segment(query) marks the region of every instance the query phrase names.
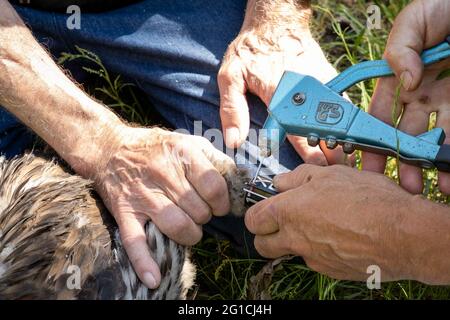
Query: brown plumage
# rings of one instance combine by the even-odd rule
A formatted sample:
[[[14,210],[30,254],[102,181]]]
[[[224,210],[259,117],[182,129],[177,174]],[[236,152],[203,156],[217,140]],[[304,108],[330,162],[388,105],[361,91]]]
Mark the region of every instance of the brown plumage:
[[[90,182],[63,169],[58,163],[28,154],[10,161],[0,157],[0,299],[185,299],[189,288],[193,285],[195,270],[189,259],[189,249],[177,244],[162,234],[155,225],[150,222],[146,225],[147,239],[151,254],[160,267],[162,275],[161,286],[155,290],[150,290],[144,287],[137,277],[122,246],[116,225],[102,204],[93,194]],[[234,213],[242,213],[244,209],[242,190],[243,183],[249,178],[248,172],[231,168],[222,168],[222,172],[228,183]]]

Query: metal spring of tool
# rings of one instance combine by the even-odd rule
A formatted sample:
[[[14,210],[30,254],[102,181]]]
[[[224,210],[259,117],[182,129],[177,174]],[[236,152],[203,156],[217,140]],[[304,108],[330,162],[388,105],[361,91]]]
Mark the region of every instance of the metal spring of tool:
[[[245,203],[247,206],[251,206],[274,195],[278,193],[276,189],[273,185],[273,179],[272,181],[273,176],[267,176],[260,174],[263,163],[263,161],[261,161],[256,172],[254,178],[250,182],[246,184],[246,186],[243,190],[245,193]]]

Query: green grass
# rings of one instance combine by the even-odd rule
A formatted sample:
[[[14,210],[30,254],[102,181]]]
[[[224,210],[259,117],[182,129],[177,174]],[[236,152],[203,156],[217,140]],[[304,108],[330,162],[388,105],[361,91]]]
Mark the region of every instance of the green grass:
[[[404,0],[374,1],[381,8],[383,20],[382,29],[369,31],[366,27],[366,11],[368,3],[362,0],[357,0],[350,6],[343,3],[344,1],[322,0],[316,1],[313,27],[313,32],[331,61],[339,71],[351,65],[364,60],[372,60],[381,58],[390,28],[396,15],[409,1]],[[385,282],[380,290],[368,290],[365,283],[334,280],[314,272],[304,265],[289,261],[280,264],[274,268],[272,279],[267,280],[266,293],[274,299],[444,299],[450,299],[450,288],[427,286],[413,281]],[[237,256],[228,242],[206,239],[193,248],[193,257],[198,269],[197,290],[193,294],[198,299],[245,299],[254,297],[252,286],[255,282],[255,277],[267,261],[246,259]],[[91,64],[85,70],[96,75],[103,81],[93,93],[126,119],[130,121],[148,125],[154,121],[135,94],[132,86],[110,75],[96,56],[81,49],[76,55],[66,55],[61,59],[65,61],[84,59]],[[348,92],[353,102],[366,111],[376,82],[371,80],[357,85]],[[425,189],[424,193],[430,200],[448,203],[449,198],[441,194],[437,186],[437,175],[435,170],[424,170]],[[399,180],[396,159],[389,159],[386,174],[392,178]],[[430,129],[434,124],[435,116],[430,119]],[[358,156],[357,165],[362,165]]]

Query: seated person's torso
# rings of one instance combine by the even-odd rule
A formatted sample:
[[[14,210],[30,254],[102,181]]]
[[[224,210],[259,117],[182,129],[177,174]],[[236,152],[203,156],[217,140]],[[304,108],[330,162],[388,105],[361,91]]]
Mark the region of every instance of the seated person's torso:
[[[141,0],[10,0],[10,3],[34,8],[42,10],[51,11],[56,11],[65,12],[69,6],[74,5],[78,5],[82,11],[89,12],[98,12],[110,10],[129,5],[133,3],[143,1]]]

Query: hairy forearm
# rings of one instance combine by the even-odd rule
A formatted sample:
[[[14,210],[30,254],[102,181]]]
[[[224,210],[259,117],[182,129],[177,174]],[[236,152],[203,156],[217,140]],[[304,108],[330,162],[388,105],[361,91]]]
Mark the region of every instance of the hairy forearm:
[[[448,206],[434,203],[420,196],[413,196],[411,204],[404,216],[403,223],[399,227],[401,228],[402,240],[398,248],[400,254],[407,252],[405,269],[409,271],[409,278],[415,280],[430,284],[439,285],[450,285],[450,209]]]
[[[88,96],[69,79],[53,61],[43,48],[39,45],[13,8],[7,1],[0,0],[0,104],[29,127],[54,148],[77,172],[89,177],[93,171],[93,165],[99,165],[97,159],[99,151],[106,142],[113,144],[109,137],[114,127],[121,122],[114,114]]]
[[[308,26],[311,14],[310,4],[310,0],[249,0],[247,4],[246,14],[243,26],[243,29],[250,28],[260,30],[262,33],[275,28],[286,31],[303,32],[308,29]]]
[[[296,42],[294,46],[299,46],[300,52],[312,38],[309,28],[309,24],[311,13],[310,4],[310,0],[248,0],[245,17],[241,30],[241,35],[251,35],[244,44],[248,47],[256,48],[260,51],[268,50],[274,50],[284,51],[287,47],[292,46],[292,41]],[[286,46],[286,41],[291,43]]]

